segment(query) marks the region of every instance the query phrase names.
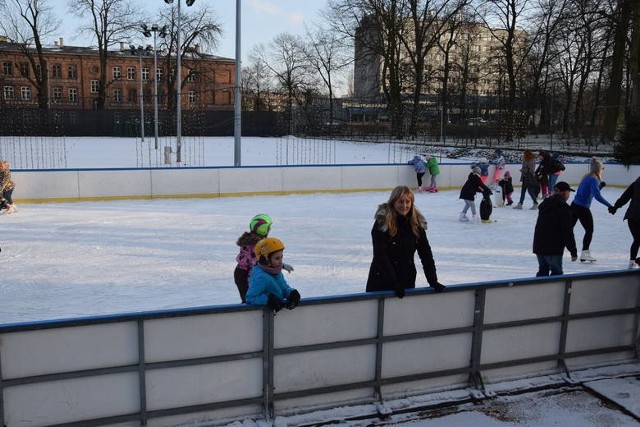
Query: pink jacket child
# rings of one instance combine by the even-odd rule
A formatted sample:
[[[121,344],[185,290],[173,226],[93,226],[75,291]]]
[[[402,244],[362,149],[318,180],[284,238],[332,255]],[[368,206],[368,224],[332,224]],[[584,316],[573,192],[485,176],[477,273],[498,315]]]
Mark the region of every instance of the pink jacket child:
[[[264,214],[254,215],[249,224],[249,231],[242,234],[235,243],[241,248],[236,258],[237,264],[234,273],[234,281],[238,289],[242,303],[246,303],[246,296],[249,286],[248,281],[249,275],[253,267],[257,262],[254,250],[257,243],[268,236],[273,221],[269,215]],[[285,263],[283,268],[289,272],[293,272],[293,267]]]

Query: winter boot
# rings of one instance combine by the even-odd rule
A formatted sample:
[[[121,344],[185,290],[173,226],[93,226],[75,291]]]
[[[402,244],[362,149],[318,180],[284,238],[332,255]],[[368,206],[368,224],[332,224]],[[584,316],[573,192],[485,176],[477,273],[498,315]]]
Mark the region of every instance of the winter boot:
[[[515,209],[521,210],[523,209],[522,204],[523,203],[519,203],[512,208]]]
[[[469,220],[465,213],[461,212],[459,217],[459,221],[464,222],[468,222]]]
[[[580,257],[580,261],[583,262],[587,262],[592,263],[596,261],[596,259],[591,256],[589,250],[583,250],[581,253]]]
[[[480,217],[477,215],[473,215],[471,221],[471,222],[478,223],[480,222]]]
[[[628,264],[628,268],[631,269],[633,269],[637,267],[639,265],[637,265],[635,260],[633,259],[631,260],[629,260]]]
[[[538,203],[534,203],[532,207],[531,206],[530,210],[537,210],[538,208]]]

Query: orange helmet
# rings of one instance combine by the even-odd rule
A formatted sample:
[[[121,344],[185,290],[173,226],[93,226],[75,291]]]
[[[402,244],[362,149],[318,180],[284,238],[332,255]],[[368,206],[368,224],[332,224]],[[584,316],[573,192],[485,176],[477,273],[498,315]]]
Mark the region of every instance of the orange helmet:
[[[284,250],[285,247],[281,240],[273,237],[268,237],[259,241],[256,245],[254,251],[257,258],[263,257],[267,257],[271,254],[277,251]]]

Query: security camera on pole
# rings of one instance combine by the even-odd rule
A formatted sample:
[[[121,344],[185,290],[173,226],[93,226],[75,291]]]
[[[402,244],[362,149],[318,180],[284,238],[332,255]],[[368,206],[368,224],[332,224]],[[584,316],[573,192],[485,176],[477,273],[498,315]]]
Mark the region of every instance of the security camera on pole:
[[[181,163],[181,133],[182,129],[181,106],[181,27],[181,13],[180,9],[181,1],[177,0],[177,36],[176,38],[177,42],[176,53],[177,57],[176,61],[177,63],[176,68],[176,89],[177,97],[176,113],[177,117],[176,122],[176,162]],[[185,0],[188,7],[192,6],[195,0]],[[172,4],[174,0],[164,0],[166,4]]]

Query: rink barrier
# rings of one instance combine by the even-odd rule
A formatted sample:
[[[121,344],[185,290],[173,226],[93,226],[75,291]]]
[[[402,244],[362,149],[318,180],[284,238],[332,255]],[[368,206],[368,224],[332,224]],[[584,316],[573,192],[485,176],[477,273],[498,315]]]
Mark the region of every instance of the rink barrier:
[[[407,185],[415,189],[417,183],[413,166],[404,164],[385,164],[353,165],[226,167],[195,167],[173,168],[115,169],[24,170],[12,170],[12,177],[16,184],[14,199],[19,203],[168,198],[208,198],[233,196],[299,194],[322,192],[386,191],[398,185]],[[442,163],[437,180],[440,189],[460,188],[465,182],[470,171],[469,164],[453,163]],[[627,167],[617,164],[607,164],[604,178],[608,185],[626,187],[640,175],[640,166]],[[582,163],[568,164],[560,179],[576,186],[589,170],[588,164]],[[512,172],[514,186],[519,186],[520,164],[509,164],[506,169]],[[428,174],[423,179],[427,184],[430,178]],[[492,165],[491,175],[495,170]]]
[[[40,426],[173,426],[189,423],[225,423],[248,418],[272,420],[276,417],[356,404],[370,405],[371,411],[392,400],[455,391],[474,399],[495,396],[489,385],[515,379],[550,376],[562,383],[574,383],[570,375],[590,368],[626,364],[639,367],[640,269],[457,285],[439,294],[428,288],[409,290],[404,299],[396,299],[390,291],[304,299],[296,310],[273,313],[262,308],[243,305],[218,306],[0,325],[0,419],[5,427]]]

